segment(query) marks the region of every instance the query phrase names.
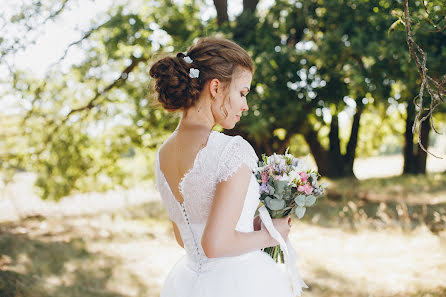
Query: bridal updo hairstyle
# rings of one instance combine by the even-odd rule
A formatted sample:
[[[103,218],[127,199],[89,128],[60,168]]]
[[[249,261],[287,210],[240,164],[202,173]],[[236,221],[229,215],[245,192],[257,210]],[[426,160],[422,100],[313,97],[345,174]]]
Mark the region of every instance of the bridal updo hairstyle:
[[[155,79],[155,89],[159,95],[158,98],[159,103],[168,111],[184,110],[194,105],[198,100],[200,94],[207,82],[215,78],[223,82],[225,89],[229,86],[232,80],[233,75],[238,66],[253,72],[255,68],[250,57],[246,51],[234,42],[227,39],[206,37],[200,39],[188,49],[186,53],[178,53],[175,57],[167,56],[155,62],[150,69],[149,73],[151,77]],[[190,68],[194,68],[199,70],[199,75],[197,79],[190,76]],[[184,58],[186,56],[192,59],[192,63],[188,64]]]

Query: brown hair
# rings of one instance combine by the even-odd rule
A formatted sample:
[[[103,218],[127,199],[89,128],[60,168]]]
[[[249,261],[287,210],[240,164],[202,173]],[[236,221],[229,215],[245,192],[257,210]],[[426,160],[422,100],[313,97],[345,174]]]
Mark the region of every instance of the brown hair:
[[[216,78],[225,84],[229,85],[232,80],[232,77],[237,67],[241,67],[254,73],[254,66],[250,57],[246,51],[234,42],[227,39],[207,37],[200,39],[188,49],[186,53],[179,53],[174,57],[166,57],[159,60],[152,65],[149,72],[150,76],[156,80],[155,85],[155,90],[159,93],[158,100],[165,109],[171,111],[182,109],[186,109],[194,105],[197,101],[200,93],[203,89],[205,84],[212,79]],[[199,78],[193,78],[188,74],[191,68],[199,69]],[[187,56],[194,61],[189,64],[183,59]]]

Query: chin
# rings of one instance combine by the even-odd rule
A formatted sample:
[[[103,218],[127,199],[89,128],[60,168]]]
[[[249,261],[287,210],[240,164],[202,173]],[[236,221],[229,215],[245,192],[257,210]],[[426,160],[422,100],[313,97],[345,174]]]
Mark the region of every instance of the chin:
[[[235,122],[231,123],[226,123],[223,125],[221,125],[224,129],[229,130],[234,128],[236,124]]]

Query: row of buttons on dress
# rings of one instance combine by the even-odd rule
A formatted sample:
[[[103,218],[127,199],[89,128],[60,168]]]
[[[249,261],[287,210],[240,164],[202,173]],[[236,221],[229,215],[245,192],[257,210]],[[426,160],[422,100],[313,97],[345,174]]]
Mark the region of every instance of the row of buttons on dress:
[[[199,248],[194,235],[189,219],[184,205],[183,203],[181,204],[183,213],[187,223],[190,229],[194,242],[195,245],[198,262],[198,267],[197,271],[200,272],[201,272],[202,264],[202,258],[200,254]]]

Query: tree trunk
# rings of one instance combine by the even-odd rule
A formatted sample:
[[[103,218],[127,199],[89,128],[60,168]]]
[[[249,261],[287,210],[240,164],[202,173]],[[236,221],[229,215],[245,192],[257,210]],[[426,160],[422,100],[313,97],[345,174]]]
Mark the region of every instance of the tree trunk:
[[[364,106],[358,105],[357,113],[354,115],[349,142],[348,141],[346,154],[342,156],[340,149],[339,128],[338,115],[333,115],[331,124],[330,125],[329,140],[330,142],[328,151],[323,148],[317,137],[317,132],[310,127],[307,131],[304,132],[304,137],[309,146],[318,167],[319,174],[332,178],[349,177],[354,177],[353,166],[358,139],[360,120]]]
[[[354,162],[356,155],[356,151],[358,139],[360,123],[360,120],[364,107],[360,101],[359,103],[357,99],[357,107],[358,105],[357,111],[354,116],[351,131],[350,138],[348,142],[346,150],[346,154],[344,157],[343,168],[344,166],[344,176],[354,176],[353,167]]]
[[[330,172],[330,162],[327,151],[323,148],[319,141],[317,137],[317,132],[310,128],[303,133],[304,137],[316,162],[317,168],[318,166],[318,171],[321,175],[325,176],[329,176]]]
[[[227,2],[227,0],[214,0],[214,5],[216,9],[217,13],[217,21],[219,26],[220,26],[227,21],[228,21]]]
[[[243,11],[251,11],[249,12],[254,13],[256,9],[257,5],[259,1],[260,0],[243,0]]]
[[[409,101],[408,103],[406,120],[405,133],[404,152],[403,150],[404,155],[404,159],[403,174],[412,174],[416,172],[416,158],[414,152],[414,145],[413,138],[412,127],[414,123],[415,111],[415,107],[413,103]]]
[[[427,153],[422,149],[420,145],[417,146],[416,163],[416,173],[420,174],[424,174],[426,173],[426,169]],[[426,120],[421,123],[421,142],[425,149],[428,150],[428,147],[429,133],[431,129],[429,119]]]
[[[338,118],[337,114],[336,114],[332,116],[331,125],[330,123],[329,142],[329,151],[332,158],[336,158],[340,155],[341,155],[340,149],[339,132],[339,125]]]
[[[413,140],[414,136],[412,132],[412,127],[414,123],[415,113],[415,106],[412,102],[408,102],[406,124],[405,138],[404,153],[404,159],[403,174],[426,174],[426,167],[427,153],[423,151],[419,144],[415,144]],[[431,129],[429,120],[425,120],[421,125],[421,142],[426,149],[428,149],[428,145],[429,133]]]

